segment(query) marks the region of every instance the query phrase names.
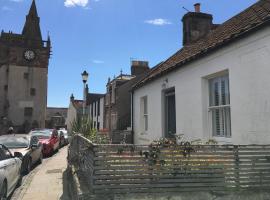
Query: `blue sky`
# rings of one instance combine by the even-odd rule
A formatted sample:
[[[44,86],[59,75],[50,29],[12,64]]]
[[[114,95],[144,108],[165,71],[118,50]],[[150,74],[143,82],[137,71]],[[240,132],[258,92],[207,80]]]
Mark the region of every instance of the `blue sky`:
[[[41,19],[41,26],[43,38],[46,39],[48,31],[51,35],[53,56],[50,60],[49,71],[48,94],[48,106],[68,106],[70,93],[74,93],[75,98],[82,98],[82,89],[81,72],[86,69],[89,73],[89,87],[91,92],[104,93],[106,89],[105,85],[109,77],[119,74],[121,68],[124,73],[130,73],[130,59],[147,60],[152,67],[164,60],[181,48],[182,44],[182,24],[181,20],[186,11],[182,8],[183,6],[189,10],[194,11],[193,4],[199,2],[202,4],[202,12],[212,13],[214,18],[214,23],[221,23],[253,4],[256,0],[158,0],[36,0],[39,15]],[[0,0],[0,28],[6,31],[10,30],[17,33],[21,33],[25,20],[25,16],[28,12],[32,0]]]

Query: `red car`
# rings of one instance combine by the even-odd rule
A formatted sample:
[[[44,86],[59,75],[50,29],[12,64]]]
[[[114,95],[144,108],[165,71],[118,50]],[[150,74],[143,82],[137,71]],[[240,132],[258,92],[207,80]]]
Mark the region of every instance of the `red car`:
[[[60,146],[60,138],[57,130],[51,129],[39,129],[37,130],[33,130],[29,133],[33,136],[36,136],[43,145],[43,149],[42,152],[44,156],[49,156],[53,155],[53,153],[59,150]]]

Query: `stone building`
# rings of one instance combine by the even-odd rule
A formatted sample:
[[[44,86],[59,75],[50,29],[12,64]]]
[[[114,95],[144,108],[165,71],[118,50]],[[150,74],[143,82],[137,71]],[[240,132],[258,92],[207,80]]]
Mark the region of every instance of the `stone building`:
[[[131,131],[131,114],[132,110],[131,103],[131,87],[144,77],[149,70],[148,62],[144,61],[132,61],[131,66],[131,74],[121,74],[112,80],[109,79],[107,85],[107,90],[105,98],[104,119],[104,128],[107,129],[114,143],[118,143],[119,141],[123,139],[121,135],[125,131]]]
[[[68,131],[71,132],[72,130],[72,123],[77,119],[82,118],[80,117],[85,116],[92,122],[91,127],[97,130],[99,130],[103,129],[103,122],[104,116],[103,118],[104,106],[104,94],[90,93],[89,92],[88,86],[87,84],[84,93],[85,91],[85,100],[79,100],[74,98],[73,94],[71,95],[70,100],[69,108],[67,109],[67,113],[66,124]],[[83,107],[85,103],[85,113],[83,116]]]
[[[46,120],[45,127],[48,128],[54,128],[65,127],[66,125],[66,121],[68,108],[50,107],[48,107],[46,111]]]
[[[47,102],[47,91],[48,71],[48,67],[51,49],[51,44],[49,36],[45,42],[42,38],[40,27],[40,19],[37,12],[35,0],[33,0],[30,10],[28,14],[21,34],[12,33],[11,31],[7,32],[2,31],[0,38],[0,128],[3,133],[6,127],[12,125],[18,132],[25,132],[34,127],[45,127],[45,122]]]

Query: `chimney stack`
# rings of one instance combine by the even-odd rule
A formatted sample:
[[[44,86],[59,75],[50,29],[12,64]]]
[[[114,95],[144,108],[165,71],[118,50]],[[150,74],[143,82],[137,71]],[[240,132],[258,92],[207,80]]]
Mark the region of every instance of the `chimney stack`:
[[[131,63],[131,75],[136,76],[144,74],[150,70],[148,69],[150,69],[147,61],[137,61],[133,60]]]
[[[201,4],[200,3],[196,3],[195,5],[194,3],[195,12],[200,13],[200,8]]]
[[[182,19],[183,25],[183,44],[184,46],[189,45],[195,42],[204,37],[213,29],[214,29],[214,26],[212,22],[213,18],[211,14],[203,13],[201,11],[201,4],[199,3],[194,4],[195,12],[189,12],[184,15]]]

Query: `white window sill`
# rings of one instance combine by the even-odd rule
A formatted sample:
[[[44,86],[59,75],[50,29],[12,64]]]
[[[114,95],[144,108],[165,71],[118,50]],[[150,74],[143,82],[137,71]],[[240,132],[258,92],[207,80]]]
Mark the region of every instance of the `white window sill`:
[[[213,139],[217,141],[219,145],[220,144],[232,144],[232,138],[230,137],[221,137],[213,136]]]
[[[140,135],[148,135],[147,132],[141,132]]]

